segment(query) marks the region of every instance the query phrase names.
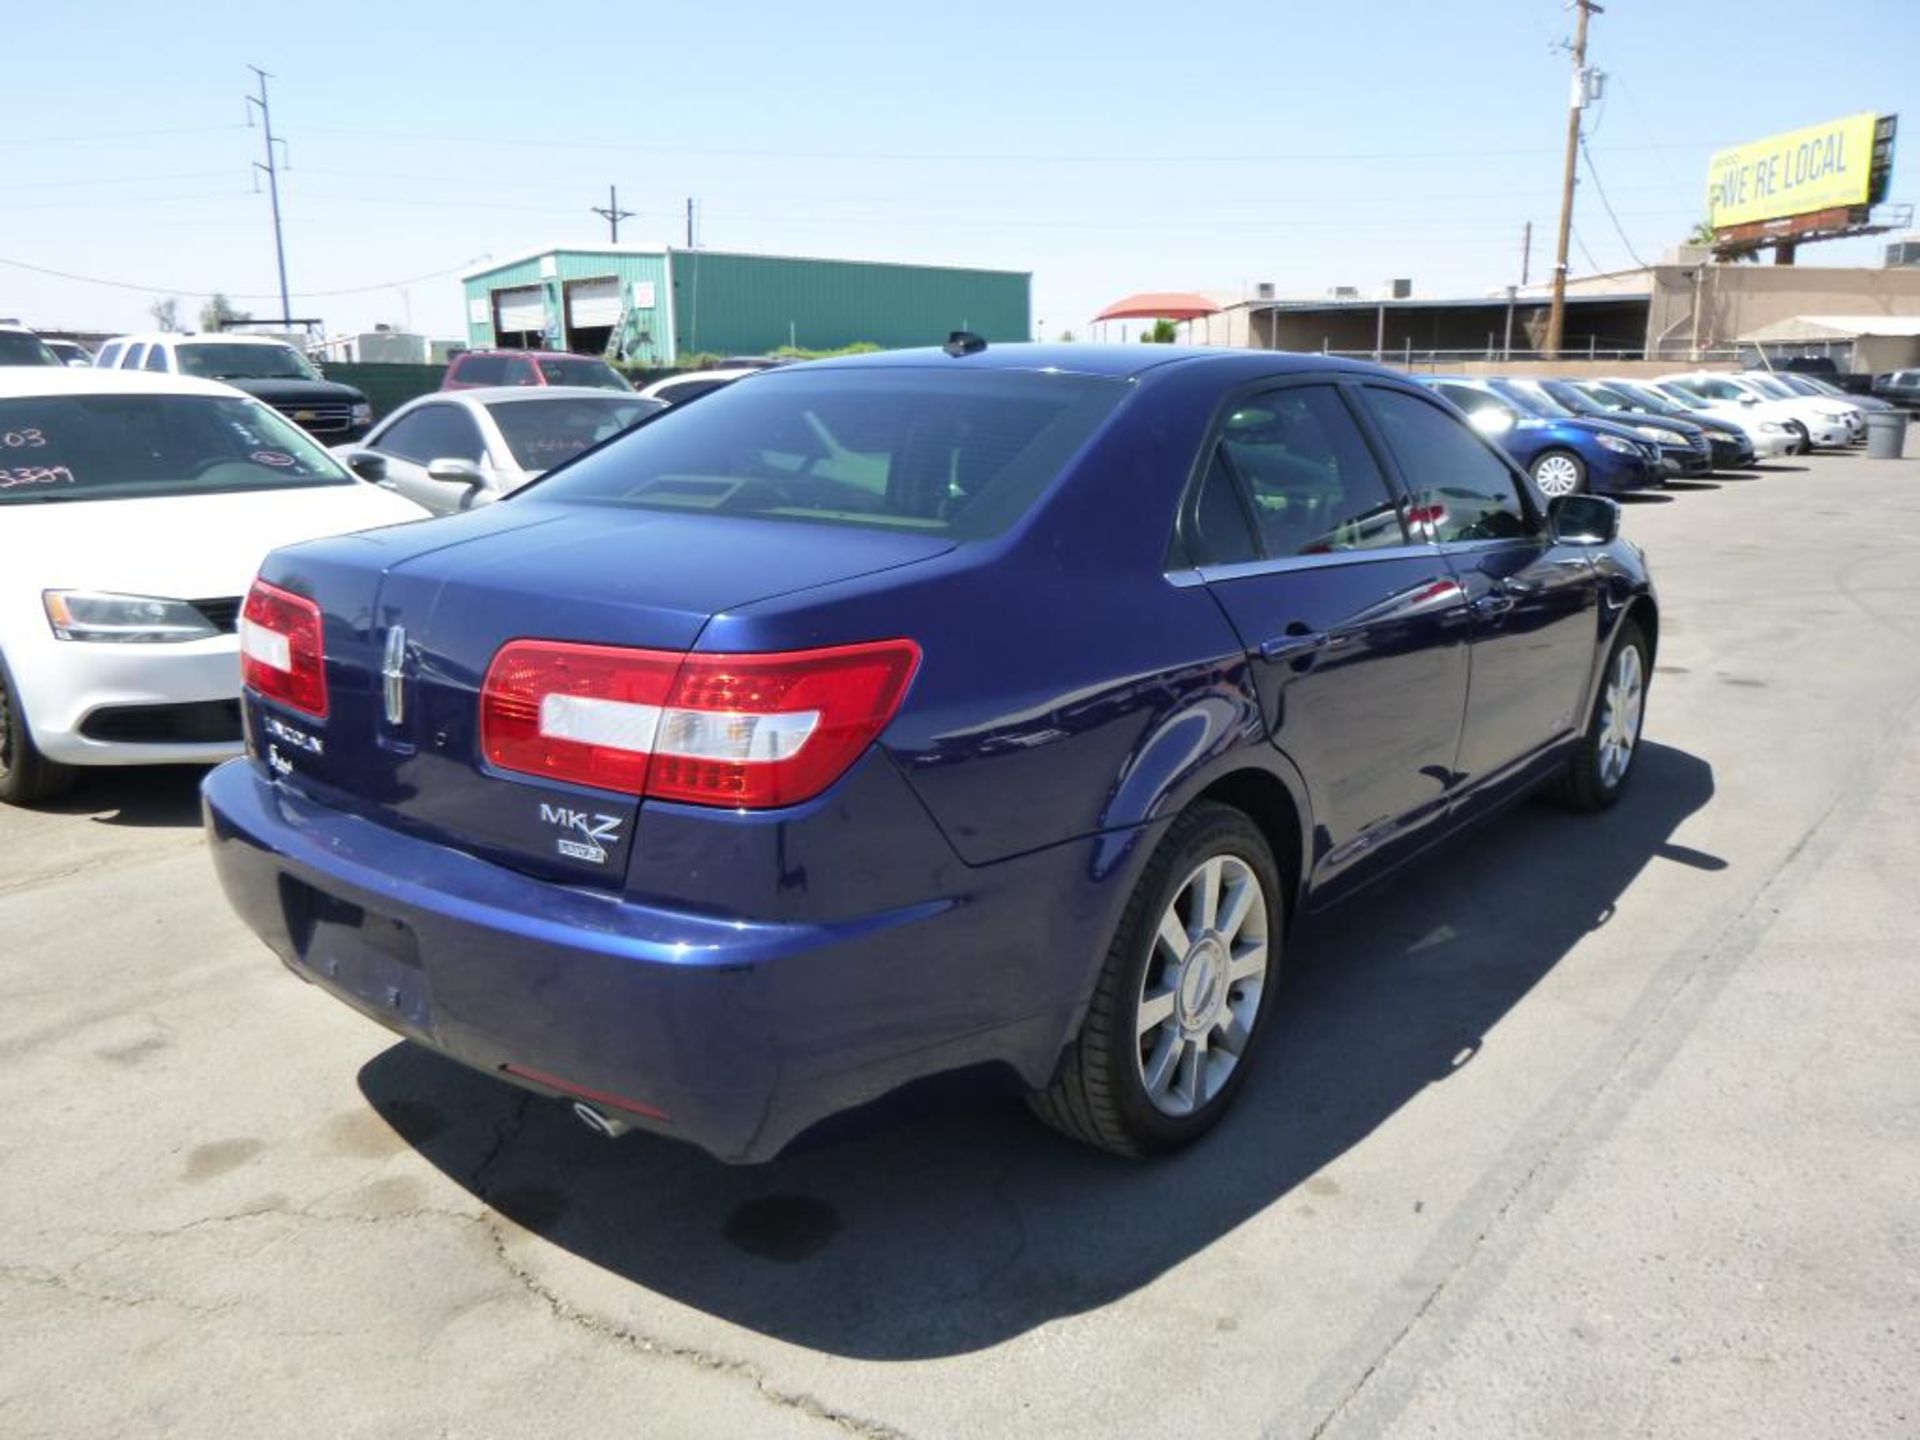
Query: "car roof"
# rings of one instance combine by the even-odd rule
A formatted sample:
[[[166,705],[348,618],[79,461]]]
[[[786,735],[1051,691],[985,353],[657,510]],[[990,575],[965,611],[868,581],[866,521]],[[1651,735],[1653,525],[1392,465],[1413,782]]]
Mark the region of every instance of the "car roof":
[[[454,357],[456,361],[471,357],[505,357],[526,358],[539,360],[564,359],[593,361],[604,364],[604,357],[579,353],[545,350],[526,350],[502,348],[483,348],[463,351],[459,356]]]
[[[214,381],[159,372],[131,371],[105,368],[58,366],[0,367],[0,398],[27,398],[57,395],[117,394],[171,394],[189,396],[247,397],[231,386]]]
[[[768,369],[786,367],[715,367],[710,369],[690,371],[665,377],[653,383],[662,387],[689,382],[708,381],[729,382],[761,374]]]
[[[112,336],[106,343],[135,344],[140,343],[200,343],[209,342],[270,345],[285,348],[295,348],[287,341],[278,337],[227,332],[169,332],[143,332]]]
[[[542,402],[563,399],[597,399],[629,402],[646,398],[634,393],[597,386],[560,386],[482,386],[456,390],[429,392],[408,402],[408,407],[430,401],[444,403],[481,404]]]
[[[1405,380],[1406,375],[1369,362],[1347,360],[1318,353],[1197,346],[1009,342],[988,344],[985,348],[955,357],[938,348],[896,350],[819,360],[766,372],[775,375],[829,368],[923,368],[953,364],[974,369],[1048,371],[1129,379],[1172,366],[1207,366],[1217,368],[1228,381],[1294,373],[1340,373]]]

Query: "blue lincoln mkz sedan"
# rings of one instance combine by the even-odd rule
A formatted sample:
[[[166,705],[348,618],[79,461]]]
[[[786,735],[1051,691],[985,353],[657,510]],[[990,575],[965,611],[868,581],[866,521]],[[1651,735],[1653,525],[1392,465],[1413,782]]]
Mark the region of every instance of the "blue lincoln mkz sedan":
[[[1077,1138],[1124,1154],[1163,1152],[1205,1132],[1235,1099],[1280,999],[1288,921],[1358,890],[1485,813],[1545,783],[1576,808],[1607,807],[1630,780],[1660,623],[1650,579],[1610,500],[1576,495],[1545,504],[1520,470],[1441,399],[1388,370],[1310,355],[1125,347],[993,345],[959,334],[946,346],[773,370],[650,420],[490,508],[276,551],[246,601],[241,629],[249,753],[204,782],[212,855],[232,905],[293,971],[414,1042],[573,1107],[595,1129],[678,1135],[729,1161],[766,1160],[815,1123],[923,1077],[963,1069],[1017,1076],[1041,1117]]]

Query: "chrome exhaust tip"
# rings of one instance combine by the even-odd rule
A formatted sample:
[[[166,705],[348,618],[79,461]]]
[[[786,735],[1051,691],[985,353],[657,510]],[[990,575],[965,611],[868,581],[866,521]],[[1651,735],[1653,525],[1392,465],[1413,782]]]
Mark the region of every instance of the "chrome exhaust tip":
[[[572,1105],[573,1114],[589,1129],[607,1139],[617,1139],[633,1128],[630,1124],[609,1115],[603,1111],[583,1101],[575,1101]]]

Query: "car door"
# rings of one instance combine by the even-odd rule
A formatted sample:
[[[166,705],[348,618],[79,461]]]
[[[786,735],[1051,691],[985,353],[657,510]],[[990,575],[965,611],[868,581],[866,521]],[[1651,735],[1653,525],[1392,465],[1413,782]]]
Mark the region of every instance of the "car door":
[[[1317,895],[1329,901],[1409,851],[1446,811],[1466,700],[1468,624],[1463,593],[1434,544],[1408,537],[1407,507],[1337,384],[1315,380],[1257,390],[1239,399],[1223,418],[1184,526],[1189,555],[1245,644],[1272,740],[1298,768],[1312,800],[1314,827],[1313,879]]]
[[[421,405],[396,417],[364,447],[382,455],[387,460],[387,480],[397,491],[438,514],[470,508],[478,494],[474,486],[437,480],[428,475],[429,464],[438,459],[465,459],[486,471],[486,452],[479,428],[462,405],[434,402]]]
[[[1415,516],[1437,545],[1460,584],[1472,619],[1471,675],[1461,744],[1454,770],[1463,795],[1473,792],[1492,798],[1509,786],[1526,783],[1553,748],[1583,724],[1599,632],[1599,585],[1588,548],[1557,543],[1524,478],[1503,455],[1431,398],[1399,387],[1369,384],[1360,393],[1413,502]]]

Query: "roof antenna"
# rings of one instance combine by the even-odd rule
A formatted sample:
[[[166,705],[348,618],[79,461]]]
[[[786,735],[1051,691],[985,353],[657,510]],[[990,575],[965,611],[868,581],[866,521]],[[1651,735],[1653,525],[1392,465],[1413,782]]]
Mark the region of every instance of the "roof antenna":
[[[946,342],[942,348],[945,354],[957,358],[983,351],[987,348],[988,342],[984,337],[976,333],[964,330],[955,330],[950,333]]]

